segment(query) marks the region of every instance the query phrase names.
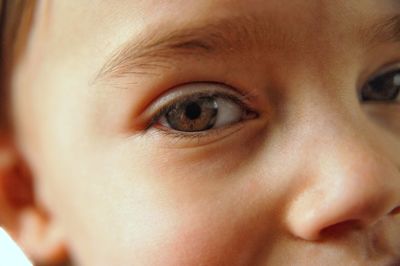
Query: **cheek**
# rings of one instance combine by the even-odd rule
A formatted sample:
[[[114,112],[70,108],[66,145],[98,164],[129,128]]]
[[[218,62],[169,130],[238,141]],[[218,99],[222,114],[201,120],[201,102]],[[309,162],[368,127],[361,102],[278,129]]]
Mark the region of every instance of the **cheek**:
[[[127,264],[134,262],[140,265],[219,265],[228,264],[233,265],[241,260],[247,261],[253,255],[255,243],[257,238],[250,225],[248,218],[239,218],[233,211],[221,210],[222,206],[212,206],[208,204],[188,207],[168,206],[163,207],[158,204],[148,204],[144,206],[135,206],[143,210],[135,211],[133,206],[131,215],[121,217],[119,236],[125,238],[125,241],[118,240],[118,248],[114,248],[112,253],[118,254],[120,258],[126,258],[120,263]],[[147,199],[150,203],[158,202],[158,199]],[[132,218],[130,224],[125,224],[128,217]]]
[[[192,166],[192,174],[188,175],[186,169],[181,169],[171,161],[170,168],[175,170],[165,171],[155,165],[157,156],[151,156],[153,160],[141,157],[141,163],[134,166],[122,166],[126,169],[132,167],[130,171],[131,176],[122,179],[134,180],[127,183],[121,189],[127,196],[118,203],[120,207],[113,206],[109,211],[114,213],[113,217],[117,220],[119,230],[118,235],[127,238],[122,242],[126,244],[113,252],[123,255],[132,254],[129,259],[141,264],[158,265],[242,265],[247,265],[251,259],[258,252],[257,247],[266,247],[267,240],[261,237],[270,237],[274,231],[272,224],[274,219],[269,209],[272,204],[257,195],[265,195],[260,190],[260,186],[255,182],[244,182],[236,176],[231,176],[221,169],[215,168],[213,172],[199,164],[197,172]],[[133,175],[134,169],[142,169],[135,172],[138,176]],[[117,223],[114,219],[110,223]],[[242,171],[243,177],[247,174]]]
[[[245,170],[252,160],[238,145],[230,145],[226,143],[221,146],[190,153],[172,151],[168,154],[140,138],[136,141],[120,138],[107,134],[92,125],[94,120],[87,114],[89,107],[84,108],[75,100],[75,108],[67,107],[66,103],[57,105],[54,110],[57,115],[47,114],[42,126],[37,130],[43,130],[40,141],[40,148],[35,155],[35,172],[39,178],[38,190],[57,221],[61,224],[67,237],[67,243],[75,257],[84,265],[130,265],[134,263],[140,265],[211,265],[232,264],[239,261],[248,261],[257,251],[256,246],[261,240],[258,235],[270,236],[272,232],[264,233],[273,228],[268,224],[273,221],[267,207],[276,205],[273,201],[268,202],[256,195],[265,195],[257,184],[250,181],[257,179],[253,172]],[[226,152],[226,147],[231,147],[230,152]],[[262,217],[256,217],[260,212]]]
[[[215,176],[206,178],[206,174],[200,173],[190,179],[180,171],[160,172],[152,158],[132,153],[133,147],[118,148],[119,144],[114,143],[110,149],[90,149],[90,152],[82,149],[66,156],[70,159],[63,159],[63,165],[58,165],[57,176],[49,177],[53,184],[51,198],[56,215],[62,220],[69,236],[69,242],[76,257],[88,265],[129,265],[133,263],[140,265],[220,265],[228,263],[233,264],[241,260],[246,261],[256,253],[256,244],[263,240],[259,239],[260,229],[265,232],[269,222],[267,210],[262,219],[255,216],[265,204],[251,203],[260,200],[256,198],[245,200],[244,195],[258,195],[257,185],[243,185],[225,176]],[[71,169],[66,172],[65,164]]]

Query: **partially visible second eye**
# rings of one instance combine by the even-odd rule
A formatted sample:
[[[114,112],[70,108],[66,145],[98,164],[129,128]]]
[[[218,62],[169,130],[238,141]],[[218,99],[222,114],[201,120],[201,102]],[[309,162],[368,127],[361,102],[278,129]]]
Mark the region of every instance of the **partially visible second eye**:
[[[396,69],[382,74],[376,77],[367,83],[362,89],[360,95],[362,101],[394,101],[398,98],[400,89],[400,69]]]

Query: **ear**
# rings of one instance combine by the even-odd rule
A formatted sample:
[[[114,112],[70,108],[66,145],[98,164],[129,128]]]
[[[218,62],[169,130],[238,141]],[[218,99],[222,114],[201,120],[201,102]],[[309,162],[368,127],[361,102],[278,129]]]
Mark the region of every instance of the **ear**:
[[[5,137],[0,135],[0,225],[5,228],[26,253],[31,260],[38,264],[51,265],[57,265],[65,261],[67,257],[62,230],[47,211],[35,199],[35,181],[30,171],[28,166],[24,161],[11,141]]]

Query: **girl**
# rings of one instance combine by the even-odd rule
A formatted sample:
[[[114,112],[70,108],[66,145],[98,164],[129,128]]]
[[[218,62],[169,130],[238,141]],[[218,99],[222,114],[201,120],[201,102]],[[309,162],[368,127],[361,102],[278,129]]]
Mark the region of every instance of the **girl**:
[[[2,1],[2,114],[0,155],[0,221],[37,264],[55,265],[70,261],[75,265],[371,265],[400,266],[400,4],[397,0],[355,0],[341,1],[319,0],[249,0],[143,1],[137,0],[21,1]]]

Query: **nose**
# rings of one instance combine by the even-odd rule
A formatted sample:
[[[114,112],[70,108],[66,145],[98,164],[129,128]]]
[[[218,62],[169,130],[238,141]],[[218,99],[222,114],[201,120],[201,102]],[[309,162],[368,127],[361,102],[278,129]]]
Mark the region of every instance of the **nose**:
[[[375,149],[365,140],[352,134],[345,136],[337,136],[315,146],[307,160],[308,170],[304,184],[299,190],[300,191],[290,204],[286,216],[289,228],[292,234],[299,238],[310,241],[318,240],[329,234],[343,234],[349,231],[364,229],[373,225],[382,219],[392,217],[399,214],[400,206],[400,171],[398,165]]]

